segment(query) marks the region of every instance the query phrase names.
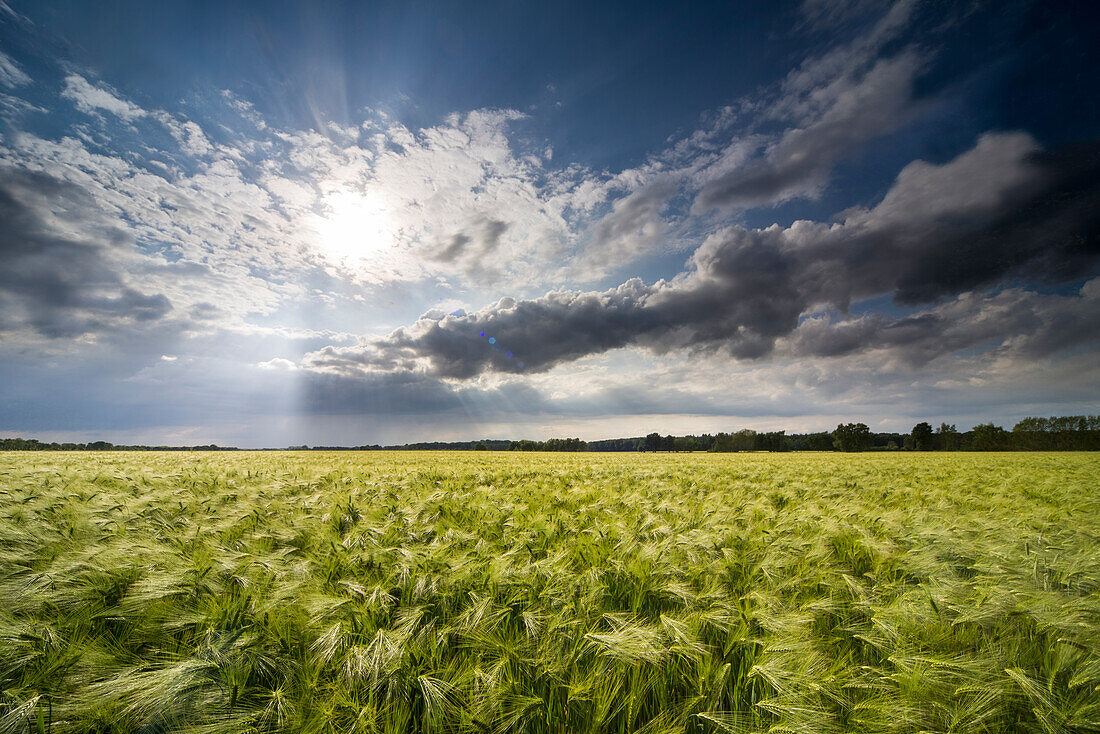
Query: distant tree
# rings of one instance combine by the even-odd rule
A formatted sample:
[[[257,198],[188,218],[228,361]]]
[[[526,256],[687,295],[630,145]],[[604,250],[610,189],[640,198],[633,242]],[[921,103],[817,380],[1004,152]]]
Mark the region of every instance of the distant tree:
[[[695,450],[695,436],[680,436],[682,437],[675,437],[673,450],[680,452],[689,452]]]
[[[985,451],[1004,450],[1010,448],[1010,434],[1001,427],[990,423],[975,426],[972,432],[973,436],[972,448],[977,451]]]
[[[914,426],[911,433],[913,448],[919,451],[930,451],[933,447],[933,430],[931,425],[926,422],[921,422]]]
[[[1030,450],[1041,450],[1051,448],[1053,444],[1053,438],[1050,429],[1050,421],[1045,418],[1028,417],[1018,422],[1012,429],[1014,445],[1018,448]]]
[[[756,447],[756,442],[757,432],[751,429],[742,429],[731,436],[734,451],[753,451]]]
[[[1033,450],[1095,450],[1100,448],[1100,416],[1073,416],[1042,418],[1032,417],[1025,418],[1016,424],[1012,430],[1011,440],[1015,448]]]
[[[489,446],[483,441],[478,441],[473,445],[473,450],[478,451],[487,451]]]
[[[643,451],[658,451],[661,447],[662,439],[659,433],[654,432],[647,435],[643,447]]]
[[[799,451],[829,451],[834,450],[832,433],[826,432],[816,432],[818,433],[800,434],[794,434],[787,436],[785,442],[790,450]]]
[[[757,433],[754,437],[754,442],[753,446],[754,450],[777,452],[787,451],[790,450],[790,444],[785,431],[778,431],[776,432]]]
[[[732,434],[720,433],[715,437],[715,440],[710,450],[713,452],[731,452],[752,451],[756,449],[756,440],[757,436],[756,432],[750,429],[743,429]]]
[[[936,431],[936,442],[940,450],[949,451],[953,451],[958,447],[959,435],[955,425],[951,424],[942,423]]]
[[[550,438],[540,448],[543,450],[564,452],[587,451],[587,443],[577,438]]]
[[[630,438],[608,439],[592,442],[588,444],[588,451],[607,452],[631,452],[643,450],[645,439],[640,437],[635,438]]]
[[[872,440],[868,425],[861,423],[839,424],[833,433],[834,445],[837,450],[845,452],[856,452],[863,451],[871,445]]]

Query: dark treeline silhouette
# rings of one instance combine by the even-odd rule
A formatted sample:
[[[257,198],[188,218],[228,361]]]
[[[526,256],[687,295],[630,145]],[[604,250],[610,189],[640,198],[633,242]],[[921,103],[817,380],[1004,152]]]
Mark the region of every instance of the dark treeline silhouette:
[[[41,442],[35,439],[17,438],[0,438],[0,451],[157,451],[236,451],[241,449],[234,447],[219,446],[214,444],[190,446],[158,446],[136,445],[118,445],[104,441],[96,441],[87,443],[59,442]]]
[[[578,438],[551,438],[544,442],[528,440],[523,440],[511,443],[508,449],[516,451],[556,451],[560,452],[581,451],[588,451],[588,444]]]
[[[954,425],[942,423],[936,429],[926,422],[917,423],[910,433],[872,432],[865,423],[840,424],[834,431],[787,435],[786,431],[762,432],[746,429],[725,433],[677,436],[652,433],[643,437],[618,438],[587,442],[577,438],[552,438],[545,441],[488,439],[456,442],[421,442],[398,445],[324,446],[290,446],[287,450],[332,451],[396,450],[520,451],[601,452],[663,451],[667,452],[818,451],[878,451],[901,450],[924,451],[1033,451],[1100,450],[1100,416],[1066,416],[1045,418],[1026,417],[1009,430],[991,423],[980,424],[968,431],[958,431]],[[103,441],[84,443],[45,443],[35,439],[3,438],[0,442],[0,451],[236,451],[241,449],[214,445],[172,446],[118,445]]]
[[[645,438],[637,437],[632,438],[620,438],[600,440],[588,442],[588,450],[595,452],[630,452],[643,450],[643,446]]]

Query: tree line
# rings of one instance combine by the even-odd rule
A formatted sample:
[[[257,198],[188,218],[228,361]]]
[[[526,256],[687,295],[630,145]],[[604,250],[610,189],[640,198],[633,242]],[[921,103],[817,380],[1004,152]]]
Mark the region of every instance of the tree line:
[[[652,433],[644,437],[590,442],[590,451],[699,451],[722,452],[757,451],[835,451],[852,452],[878,450],[957,451],[1100,450],[1100,416],[1065,416],[1045,418],[1028,417],[1017,423],[1010,431],[991,423],[980,424],[967,431],[959,431],[954,424],[941,423],[935,430],[927,421],[916,424],[910,433],[874,432],[864,423],[839,424],[832,432],[788,434],[784,431],[762,432],[746,429],[728,433],[677,436]]]
[[[324,446],[290,446],[289,450],[341,451],[354,450],[467,450],[638,452],[842,451],[846,452],[882,450],[939,451],[1025,451],[1100,450],[1100,416],[1083,415],[1044,418],[1030,417],[1020,420],[1010,431],[989,422],[961,432],[952,424],[942,423],[934,429],[929,422],[920,422],[908,433],[874,432],[864,423],[839,424],[835,430],[800,434],[788,434],[784,431],[762,432],[746,429],[725,433],[677,436],[652,433],[643,437],[618,438],[587,442],[577,438],[551,438],[544,441],[487,439],[458,442],[421,442],[398,445]],[[0,451],[151,451],[235,451],[240,449],[215,445],[183,446],[117,445],[103,441],[84,443],[46,443],[35,439],[3,438],[0,442]]]
[[[84,443],[68,442],[44,442],[34,439],[14,438],[0,438],[0,451],[236,451],[241,449],[234,447],[221,446],[214,444],[187,446],[119,445],[104,441],[96,441]]]

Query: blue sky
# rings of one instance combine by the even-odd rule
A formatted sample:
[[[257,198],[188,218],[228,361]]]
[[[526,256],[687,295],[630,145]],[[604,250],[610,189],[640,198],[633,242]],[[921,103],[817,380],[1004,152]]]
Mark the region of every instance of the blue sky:
[[[815,0],[787,4],[491,3],[5,3],[0,3],[0,343],[0,433],[38,437],[264,446],[575,435],[585,438],[757,428],[826,429],[860,419],[881,430],[908,430],[917,420],[1010,423],[1026,415],[1098,412],[1099,222],[1096,14],[1084,3]]]

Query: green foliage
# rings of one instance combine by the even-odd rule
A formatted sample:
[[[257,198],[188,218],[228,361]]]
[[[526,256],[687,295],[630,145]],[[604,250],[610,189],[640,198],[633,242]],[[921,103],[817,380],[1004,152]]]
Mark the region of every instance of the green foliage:
[[[1100,458],[1089,454],[651,454],[374,451],[98,454],[11,452],[0,461],[0,732],[562,732],[1087,732],[1100,730],[1100,504],[1095,488]]]
[[[791,449],[797,451],[831,451],[835,449],[833,435],[828,432],[817,432],[808,434],[790,436],[789,444]]]
[[[912,448],[919,451],[928,451],[933,449],[933,430],[931,425],[926,422],[921,422],[914,426],[911,433],[912,441]]]
[[[755,447],[756,431],[745,429],[732,434],[720,433],[715,437],[715,442],[710,450],[714,452],[726,452],[753,451]]]
[[[760,433],[749,429],[745,429],[732,434],[720,433],[715,436],[714,441],[709,450],[713,452],[763,451],[785,451],[790,450],[790,443],[784,431]]]
[[[976,425],[972,432],[972,448],[977,451],[990,451],[1005,450],[1009,445],[1011,435],[1002,428],[991,423]]]
[[[538,451],[571,452],[586,451],[588,447],[586,443],[578,438],[551,438],[544,442],[527,440],[520,441],[511,443],[508,448],[511,450],[526,451]]]
[[[1100,450],[1100,416],[1082,416],[1042,418],[1025,418],[1013,427],[1011,436],[1014,447],[1025,450]]]
[[[868,425],[861,423],[839,424],[833,433],[834,445],[838,451],[847,452],[855,452],[864,451],[872,445],[872,437]]]
[[[946,423],[942,423],[936,431],[936,448],[949,451],[955,450],[959,447],[960,437],[955,425]]]

